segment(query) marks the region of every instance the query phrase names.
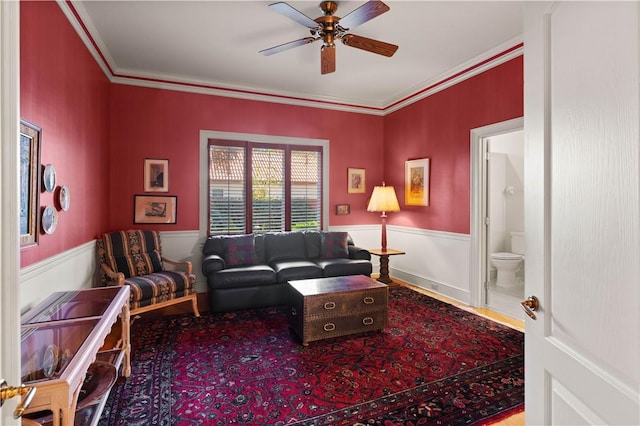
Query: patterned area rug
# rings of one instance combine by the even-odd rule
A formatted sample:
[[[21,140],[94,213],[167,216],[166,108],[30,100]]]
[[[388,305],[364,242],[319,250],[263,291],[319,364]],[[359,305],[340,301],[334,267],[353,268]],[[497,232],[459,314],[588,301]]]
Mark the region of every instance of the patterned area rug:
[[[524,410],[524,336],[520,332],[403,287],[390,289],[389,326],[382,332],[373,332],[313,342],[304,348],[289,330],[285,308],[271,308],[195,317],[189,315],[133,322],[132,374],[127,380],[120,378],[112,390],[99,425],[220,425],[239,424],[262,425],[456,425],[485,424]]]

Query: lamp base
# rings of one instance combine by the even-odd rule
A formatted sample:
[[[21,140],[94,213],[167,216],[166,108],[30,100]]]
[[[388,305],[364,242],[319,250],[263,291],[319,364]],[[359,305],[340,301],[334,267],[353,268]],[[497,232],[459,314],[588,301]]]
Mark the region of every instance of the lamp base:
[[[387,241],[386,224],[386,220],[387,216],[386,216],[385,212],[382,212],[381,217],[382,224],[381,245],[381,251],[386,252],[387,250]]]

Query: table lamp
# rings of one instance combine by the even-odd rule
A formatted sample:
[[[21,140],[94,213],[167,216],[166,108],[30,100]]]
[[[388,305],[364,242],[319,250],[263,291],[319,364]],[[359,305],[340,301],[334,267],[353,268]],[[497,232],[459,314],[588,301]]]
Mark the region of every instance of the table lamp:
[[[387,212],[395,212],[400,210],[399,204],[394,190],[393,186],[385,186],[384,181],[382,186],[375,186],[368,204],[367,211],[374,212],[381,212],[382,228],[381,249],[384,253],[387,249],[386,224]]]

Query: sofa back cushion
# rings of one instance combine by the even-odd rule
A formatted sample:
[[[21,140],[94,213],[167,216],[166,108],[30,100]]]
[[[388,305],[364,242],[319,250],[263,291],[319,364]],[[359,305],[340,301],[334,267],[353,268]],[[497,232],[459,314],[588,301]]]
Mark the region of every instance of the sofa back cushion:
[[[266,264],[265,241],[264,234],[255,234],[254,238],[254,242],[257,259],[257,264]]]
[[[321,258],[349,258],[348,245],[349,236],[347,232],[337,232],[334,231],[330,232],[320,232],[321,240]]]
[[[306,250],[307,258],[310,259],[319,259],[321,256],[321,236],[319,231],[305,231],[304,234]]]
[[[224,239],[228,236],[215,235],[217,236],[212,236],[208,237],[203,247],[203,255],[206,256],[213,255],[217,255],[223,258],[224,250]]]
[[[254,238],[254,234],[246,234],[248,235],[226,236],[223,240],[224,252],[223,257],[228,267],[239,266],[255,265],[258,259],[256,254]]]
[[[266,261],[270,264],[275,261],[286,260],[306,259],[306,250],[303,232],[292,231],[294,232],[288,232],[268,233],[264,235]]]

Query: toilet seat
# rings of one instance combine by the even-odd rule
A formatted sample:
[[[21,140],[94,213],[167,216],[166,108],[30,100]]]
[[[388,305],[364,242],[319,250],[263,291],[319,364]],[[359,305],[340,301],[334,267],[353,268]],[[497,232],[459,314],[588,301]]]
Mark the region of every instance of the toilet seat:
[[[513,253],[505,252],[501,252],[497,253],[492,253],[489,258],[500,260],[519,260],[523,259],[523,255]]]

